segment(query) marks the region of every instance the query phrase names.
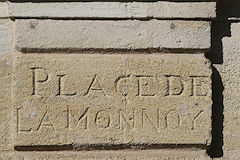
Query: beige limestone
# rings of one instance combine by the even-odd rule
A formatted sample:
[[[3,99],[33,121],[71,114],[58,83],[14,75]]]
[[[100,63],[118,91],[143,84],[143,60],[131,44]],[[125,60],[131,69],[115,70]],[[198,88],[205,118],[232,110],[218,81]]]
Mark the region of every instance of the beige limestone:
[[[16,66],[13,80],[14,82],[13,98],[14,102],[14,113],[13,117],[14,121],[14,146],[55,145],[73,144],[77,147],[92,145],[116,145],[120,144],[131,145],[174,144],[190,144],[205,146],[211,142],[211,74],[210,63],[201,55],[165,55],[76,55],[72,54],[68,55],[38,55],[19,55],[16,60]]]
[[[240,138],[239,134],[240,130],[240,101],[239,97],[240,89],[240,53],[239,40],[240,42],[240,23],[232,23],[231,26],[231,37],[224,37],[222,41],[223,43],[223,64],[219,65],[215,65],[215,66],[218,70],[220,73],[223,83],[224,89],[223,94],[224,98],[223,102],[224,106],[224,149],[225,151],[229,150],[233,150],[240,149],[240,144],[239,146]]]
[[[217,158],[212,159],[214,160],[239,160],[240,158],[240,150],[232,150],[228,151],[224,151],[224,153],[223,157]]]
[[[11,138],[12,132],[11,128],[12,114],[12,89],[11,85],[12,79],[12,57],[10,53],[10,49],[9,49],[11,45],[10,41],[12,32],[11,22],[8,20],[0,20],[0,150],[8,150],[12,149],[11,145],[11,141],[12,137]]]
[[[11,45],[13,33],[12,32],[12,22],[9,20],[1,20],[0,18],[0,55],[10,53],[11,49]],[[0,9],[1,11],[1,7]]]
[[[28,17],[37,18],[35,17],[54,18],[117,18],[179,18],[216,18],[216,2],[181,2],[183,3],[175,2],[166,2],[160,1],[158,2],[80,2],[42,3],[10,3],[11,16],[24,18]]]
[[[91,49],[162,49],[178,49],[178,51],[189,49],[190,50],[206,50],[210,48],[210,23],[202,21],[167,20],[155,20],[143,21],[135,20],[103,21],[95,20],[97,21],[87,20],[66,20],[68,21],[60,20],[16,20],[16,48],[23,51],[42,50],[58,50],[62,49],[66,50]]]
[[[8,150],[12,149],[12,142],[11,144],[12,136],[11,124],[12,118],[12,99],[11,95],[12,89],[11,85],[12,73],[12,59],[10,55],[1,55],[0,58],[0,86],[1,90],[0,95],[0,135],[0,150]]]
[[[92,151],[70,152],[36,152],[4,152],[0,152],[0,160],[211,160],[211,158],[210,157],[206,155],[205,151],[201,150],[191,151],[193,150],[149,150],[135,151],[125,150],[123,151]]]
[[[3,18],[9,17],[8,10],[8,6],[7,2],[1,2],[0,0],[0,19]]]

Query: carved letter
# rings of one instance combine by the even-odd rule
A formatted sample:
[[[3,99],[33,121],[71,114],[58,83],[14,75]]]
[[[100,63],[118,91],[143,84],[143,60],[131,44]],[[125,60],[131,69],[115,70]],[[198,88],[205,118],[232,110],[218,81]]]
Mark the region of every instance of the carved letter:
[[[63,88],[64,84],[64,82],[63,77],[67,75],[56,75],[59,77],[58,82],[58,94],[56,95],[61,96],[59,95],[68,96],[72,96],[77,94],[77,92],[69,93],[65,93]]]
[[[201,111],[197,113],[197,115],[193,118],[192,123],[191,131],[192,130],[196,129],[195,128],[196,119],[200,116],[202,112],[204,112],[202,109]]]
[[[157,130],[159,126],[159,118],[158,120],[159,116],[159,112],[157,112],[157,117],[154,117],[152,114],[151,116],[147,115],[146,110],[147,109],[142,109],[142,118],[141,116],[142,120],[142,128],[149,128],[149,126],[152,126],[153,129],[157,131]],[[155,122],[152,121],[152,119],[155,119]],[[145,122],[148,121],[148,124]],[[151,117],[153,118],[150,118]]]
[[[130,117],[126,115],[127,113],[125,111],[121,110],[119,110],[119,127],[117,128],[121,129],[121,128],[123,129],[125,127],[129,129],[130,128],[134,128],[134,109],[131,116]]]
[[[16,110],[16,117],[17,115],[16,119],[17,123],[16,129],[17,127],[17,132],[21,131],[24,132],[30,132],[32,129],[32,127],[28,125],[27,126],[25,125],[26,126],[21,126],[20,121],[21,121],[20,112],[20,110],[22,109],[18,108]]]
[[[43,127],[50,127],[54,129],[53,127],[54,127],[51,121],[51,120],[50,116],[49,116],[47,111],[46,111],[41,119],[38,127],[37,130],[40,130],[42,126]]]
[[[176,111],[172,110],[170,110],[166,115],[166,127],[168,127],[174,129],[178,128],[180,126],[180,122],[181,120],[179,115]]]
[[[100,127],[101,128],[108,128],[110,124],[110,117],[107,112],[107,111],[102,110],[98,112],[97,113],[95,118],[95,122],[96,126]]]
[[[46,71],[42,68],[31,68],[32,72],[32,86],[33,90],[32,91],[32,95],[37,95],[38,87],[38,83],[42,83],[47,81],[48,79],[48,75]]]
[[[181,95],[183,93],[184,87],[182,80],[183,79],[179,76],[169,75],[171,76],[166,75],[167,79],[167,89],[166,96],[173,95]]]
[[[118,80],[116,84],[116,88],[117,92],[121,93],[123,95],[121,96],[126,96],[130,97],[137,96],[139,93],[138,79],[134,76],[130,76],[128,77],[122,77]]]
[[[75,129],[77,127],[84,129],[87,129],[88,127],[88,117],[87,115],[89,108],[86,108],[79,118],[74,118],[77,117],[73,115],[72,112],[73,111],[70,111],[71,115],[69,117],[70,121],[69,124],[71,129]]]
[[[191,76],[192,80],[192,89],[191,96],[209,96],[207,95],[211,94],[211,90],[210,86],[212,85],[209,85],[209,82],[211,82],[208,77],[196,76]]]
[[[158,85],[157,79],[153,77],[139,77],[139,96],[153,96],[157,94],[157,90],[158,88],[157,83]]]
[[[84,95],[89,95],[91,92],[96,93],[100,93],[104,95],[105,96],[106,95],[100,84],[98,80],[97,75],[95,75],[92,82],[89,87],[86,94]]]

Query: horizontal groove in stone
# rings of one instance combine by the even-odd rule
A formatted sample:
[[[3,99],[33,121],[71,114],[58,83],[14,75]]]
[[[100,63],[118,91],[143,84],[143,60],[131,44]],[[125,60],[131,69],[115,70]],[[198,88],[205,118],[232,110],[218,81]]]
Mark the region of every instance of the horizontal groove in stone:
[[[22,49],[20,48],[21,53],[28,54],[124,54],[128,55],[137,54],[202,54],[207,53],[211,50],[207,49],[190,49],[192,50],[186,49],[172,49],[168,48],[154,49],[40,49],[36,48],[28,49]]]
[[[22,146],[16,146],[15,145],[14,150],[19,151],[89,151],[96,150],[94,151],[100,150],[104,151],[104,150],[108,151],[121,150],[128,150],[133,151],[140,150],[144,151],[145,150],[149,150],[168,149],[181,149],[202,150],[206,150],[207,146],[206,145],[198,144],[187,144],[183,145],[179,144],[180,145],[173,144],[153,145],[145,144],[147,145],[141,144],[143,145],[129,145],[125,144],[121,145],[103,145],[105,144],[99,145],[100,144],[92,145],[74,145],[70,144],[68,145],[42,145]]]

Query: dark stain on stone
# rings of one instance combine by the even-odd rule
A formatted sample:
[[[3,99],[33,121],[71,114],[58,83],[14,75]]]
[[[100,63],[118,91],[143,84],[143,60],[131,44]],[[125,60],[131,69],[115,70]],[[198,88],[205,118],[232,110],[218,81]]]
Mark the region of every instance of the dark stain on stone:
[[[173,23],[171,23],[170,27],[171,29],[175,29],[176,27],[177,26]]]

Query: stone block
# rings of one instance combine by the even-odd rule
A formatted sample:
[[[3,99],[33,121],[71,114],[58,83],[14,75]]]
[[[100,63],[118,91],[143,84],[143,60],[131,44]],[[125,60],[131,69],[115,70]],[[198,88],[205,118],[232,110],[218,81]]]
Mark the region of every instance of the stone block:
[[[212,104],[211,95],[211,71],[209,61],[205,59],[203,55],[182,55],[178,54],[174,55],[110,55],[48,55],[44,54],[40,55],[19,55],[16,60],[13,79],[14,85],[13,93],[14,107],[13,122],[14,134],[14,146],[73,145],[76,147],[101,146],[121,145],[132,146],[142,146],[166,144],[180,144],[199,145],[204,147],[210,144],[211,140],[211,108]]]
[[[15,17],[28,18],[35,18],[39,17],[44,18],[87,18],[91,19],[96,18],[133,18],[187,18],[216,18],[216,2],[167,2],[159,1],[157,2],[70,2],[40,3],[9,3],[10,5],[11,16]]]
[[[11,124],[12,120],[12,88],[11,84],[12,76],[12,57],[8,55],[1,55],[0,58],[0,91],[1,89],[0,96],[0,143],[0,150],[8,150],[13,149],[12,146],[12,132],[11,128],[12,128]]]
[[[0,92],[0,138],[0,150],[8,150],[12,149],[12,132],[11,128],[12,116],[12,82],[12,65],[13,67],[12,57],[10,53],[11,39],[12,29],[12,25],[10,21],[8,20],[0,20]]]
[[[231,26],[231,37],[224,37],[222,41],[223,45],[223,64],[219,65],[215,65],[215,66],[218,70],[221,76],[224,88],[223,92],[224,118],[224,149],[225,151],[230,150],[236,150],[240,149],[240,146],[238,142],[240,142],[239,131],[240,133],[240,101],[239,97],[240,89],[240,63],[239,65],[240,59],[240,48],[238,44],[239,44],[240,38],[239,27],[240,29],[240,23],[232,23]]]
[[[94,20],[96,21],[88,20],[70,20],[66,21],[62,20],[16,20],[16,47],[22,51],[63,50],[101,49],[168,49],[176,49],[179,51],[188,49],[189,50],[208,50],[210,47],[210,23],[202,21],[167,20],[158,20],[142,21],[136,20],[104,21]]]
[[[13,34],[12,29],[12,22],[9,20],[1,20],[0,18],[0,55],[9,53],[11,52],[11,48],[12,34]],[[1,9],[0,7],[0,11],[1,13]],[[1,3],[0,5],[1,7]]]
[[[217,158],[212,159],[214,160],[239,160],[240,158],[240,150],[227,150],[229,151],[224,151],[224,153],[223,157]]]
[[[0,20],[1,18],[5,18],[9,17],[8,10],[8,6],[7,2],[1,2],[0,0]]]

